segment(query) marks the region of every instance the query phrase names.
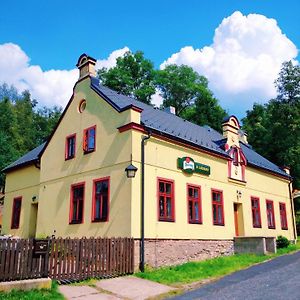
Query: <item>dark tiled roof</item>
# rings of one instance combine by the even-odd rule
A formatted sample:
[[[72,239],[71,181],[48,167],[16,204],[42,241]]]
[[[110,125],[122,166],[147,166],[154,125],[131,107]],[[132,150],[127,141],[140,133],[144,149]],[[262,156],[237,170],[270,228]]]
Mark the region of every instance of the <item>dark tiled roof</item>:
[[[98,79],[91,77],[91,88],[119,112],[123,111],[133,106],[137,107],[143,110],[141,114],[141,123],[149,129],[158,132],[163,135],[179,140],[182,142],[228,158],[228,154],[224,150],[224,145],[225,141],[223,136],[218,132],[208,126],[200,126],[184,120],[177,116],[162,110],[156,109],[149,105],[143,103],[132,98],[118,93],[100,84]],[[254,151],[251,146],[240,143],[247,160],[248,164],[280,175],[286,177],[290,177],[276,165]],[[38,159],[46,144],[46,142],[26,154],[3,170],[6,172],[21,166],[32,163]]]
[[[152,130],[158,131],[163,134],[171,136],[193,145],[216,153],[227,157],[228,156],[225,151],[218,146],[216,142],[223,138],[221,134],[208,126],[201,127],[172,114],[162,110],[156,109],[151,106],[131,98],[132,97],[125,96],[99,84],[99,80],[95,78],[92,78],[92,88],[100,95],[104,98],[114,107],[120,112],[133,105],[142,109],[141,121],[143,125]]]
[[[218,132],[208,126],[199,126],[184,120],[170,113],[156,109],[141,102],[120,94],[100,84],[98,79],[92,77],[91,84],[92,88],[100,95],[108,101],[114,107],[119,111],[121,111],[133,105],[143,109],[141,117],[141,122],[148,128],[170,136],[174,138],[179,139],[183,142],[194,145],[206,150],[228,157],[228,155],[224,150],[224,137]],[[254,151],[251,146],[240,143],[249,165],[270,171],[286,177],[290,177],[282,169]],[[228,120],[231,117],[227,117],[224,121]]]
[[[252,147],[247,145],[240,143],[241,148],[247,159],[249,165],[251,165],[264,169],[268,171],[274,172],[286,177],[289,177],[286,172],[281,169],[276,165],[265,158],[250,148]]]
[[[46,143],[43,143],[26,154],[14,162],[9,165],[4,169],[1,171],[7,172],[13,169],[26,165],[33,163],[38,160],[39,156],[39,155],[45,146]]]

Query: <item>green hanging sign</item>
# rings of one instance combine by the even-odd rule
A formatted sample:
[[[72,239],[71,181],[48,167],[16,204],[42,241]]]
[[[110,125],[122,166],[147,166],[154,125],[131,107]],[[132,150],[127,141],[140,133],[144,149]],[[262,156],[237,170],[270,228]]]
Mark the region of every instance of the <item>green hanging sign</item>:
[[[195,162],[192,158],[188,157],[177,158],[177,165],[180,170],[181,168],[183,172],[190,174],[197,173],[206,175],[210,175],[210,166],[205,165],[200,163]]]

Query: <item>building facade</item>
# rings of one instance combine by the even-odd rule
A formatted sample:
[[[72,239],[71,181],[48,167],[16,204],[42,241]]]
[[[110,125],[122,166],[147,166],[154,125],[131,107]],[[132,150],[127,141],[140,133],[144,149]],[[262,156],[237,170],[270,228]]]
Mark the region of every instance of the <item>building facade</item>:
[[[222,135],[208,126],[201,127],[184,120],[169,112],[159,110],[103,87],[95,76],[95,59],[83,54],[77,62],[80,75],[70,100],[57,126],[48,141],[30,152],[6,168],[6,182],[3,233],[24,237],[43,237],[52,235],[66,237],[98,236],[109,237],[135,237],[136,241],[137,256],[141,234],[141,223],[144,227],[145,249],[145,262],[154,266],[179,263],[192,259],[200,259],[233,252],[233,239],[237,236],[285,236],[290,240],[296,240],[294,217],[290,191],[291,178],[288,173],[256,153],[248,143],[246,136],[241,130],[237,119],[233,115],[224,120]],[[138,168],[134,178],[127,178],[125,170],[130,164]],[[141,199],[142,187],[144,187],[144,218],[141,219]],[[144,144],[144,163],[142,159],[142,149]],[[144,169],[144,181],[140,178]]]

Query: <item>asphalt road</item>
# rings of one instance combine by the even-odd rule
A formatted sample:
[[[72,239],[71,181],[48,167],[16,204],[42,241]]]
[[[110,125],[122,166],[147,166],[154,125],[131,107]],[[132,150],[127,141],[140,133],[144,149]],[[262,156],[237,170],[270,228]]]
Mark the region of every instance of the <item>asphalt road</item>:
[[[191,291],[179,296],[172,298],[173,299],[196,299],[223,300],[228,299],[232,300],[237,299],[249,300],[266,299],[275,300],[279,299],[300,300],[300,252],[295,253],[296,254],[282,256],[268,262],[260,264],[224,277],[217,281],[206,285],[196,290]]]

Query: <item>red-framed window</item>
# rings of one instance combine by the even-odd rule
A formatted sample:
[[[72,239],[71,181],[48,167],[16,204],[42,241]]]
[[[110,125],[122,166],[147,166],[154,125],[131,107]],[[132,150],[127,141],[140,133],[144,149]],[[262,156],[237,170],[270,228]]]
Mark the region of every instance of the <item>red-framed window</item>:
[[[83,147],[84,153],[89,153],[95,151],[96,147],[96,126],[92,126],[84,130],[83,137]]]
[[[271,229],[275,229],[275,223],[274,208],[274,204],[272,200],[266,200],[266,208],[267,214],[268,228]]]
[[[71,185],[71,189],[70,210],[70,214],[69,223],[72,224],[78,224],[83,223],[84,209],[84,201],[85,187],[85,183],[79,183]]]
[[[260,202],[259,198],[255,197],[251,197],[251,205],[252,215],[253,227],[256,228],[261,228],[261,219],[260,206]]]
[[[187,191],[188,211],[188,219],[189,223],[194,223],[201,224],[202,222],[202,216],[201,197],[201,188],[200,186],[190,185],[188,183],[187,187]]]
[[[76,149],[76,134],[72,134],[72,135],[66,137],[65,148],[65,158],[66,160],[71,159],[75,157]]]
[[[235,148],[233,150],[233,165],[238,166],[239,164],[239,157],[238,150],[239,149]]]
[[[17,197],[13,199],[12,215],[11,220],[11,229],[18,229],[20,224],[21,207],[22,205],[22,197]]]
[[[286,208],[286,204],[281,202],[279,203],[280,217],[281,223],[281,227],[283,230],[287,230],[288,228],[287,219]]]
[[[175,217],[174,210],[175,212],[174,201],[174,181],[160,178],[158,178],[158,217],[159,221],[171,221],[171,222],[175,221]]]
[[[224,215],[223,196],[223,192],[219,190],[212,189],[212,201],[213,219],[213,224],[216,225],[224,225]]]
[[[92,221],[95,222],[105,222],[109,220],[109,206],[110,186],[110,182],[109,177],[105,178],[99,179],[94,180],[93,185],[93,196]]]

